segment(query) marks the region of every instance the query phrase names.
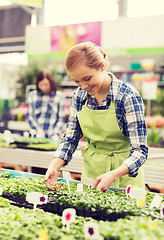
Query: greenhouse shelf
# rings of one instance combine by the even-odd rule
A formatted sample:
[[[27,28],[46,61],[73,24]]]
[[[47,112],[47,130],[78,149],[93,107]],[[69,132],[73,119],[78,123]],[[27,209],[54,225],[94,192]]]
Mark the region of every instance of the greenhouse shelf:
[[[5,163],[7,163],[19,165],[24,165],[28,166],[28,171],[31,172],[31,167],[37,167],[44,168],[48,168],[49,165],[52,160],[53,156],[55,151],[41,151],[31,150],[16,148],[17,149],[6,148],[0,147],[0,151],[1,153],[0,158],[0,162]],[[80,173],[81,173],[83,157],[82,156],[81,150],[76,150],[70,163],[66,166],[62,168],[62,170],[66,170],[71,172]]]

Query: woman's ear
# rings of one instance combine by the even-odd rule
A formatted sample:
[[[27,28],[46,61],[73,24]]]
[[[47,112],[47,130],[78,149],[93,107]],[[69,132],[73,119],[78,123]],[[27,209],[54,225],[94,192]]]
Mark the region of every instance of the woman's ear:
[[[105,64],[103,63],[101,63],[100,68],[101,71],[104,71],[105,69]]]

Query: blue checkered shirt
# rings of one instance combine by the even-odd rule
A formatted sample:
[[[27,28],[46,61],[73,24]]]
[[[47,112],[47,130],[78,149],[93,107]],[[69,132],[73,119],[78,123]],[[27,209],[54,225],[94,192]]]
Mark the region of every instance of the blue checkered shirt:
[[[54,157],[59,157],[65,160],[66,165],[71,159],[80,139],[83,135],[82,131],[79,124],[79,115],[83,105],[85,104],[86,99],[88,99],[87,106],[89,109],[96,110],[105,110],[110,108],[111,100],[115,102],[115,110],[118,123],[119,127],[122,132],[128,139],[131,149],[129,157],[123,162],[128,166],[129,170],[129,177],[136,177],[138,174],[138,170],[141,165],[146,161],[148,155],[147,140],[147,134],[145,121],[144,116],[144,107],[143,102],[141,97],[135,88],[130,84],[117,79],[112,73],[108,73],[112,76],[112,81],[106,99],[97,107],[96,99],[85,91],[80,88],[77,89],[72,98],[70,109],[70,114],[65,133],[56,152],[55,151]]]
[[[56,94],[54,91],[52,96],[46,95],[41,92],[41,91],[37,92],[35,89],[34,91],[30,92],[28,96],[27,102],[28,108],[26,118],[31,128],[36,130],[40,129],[44,129],[45,137],[49,138],[58,137],[61,133],[64,125],[65,119],[65,95],[57,90]]]

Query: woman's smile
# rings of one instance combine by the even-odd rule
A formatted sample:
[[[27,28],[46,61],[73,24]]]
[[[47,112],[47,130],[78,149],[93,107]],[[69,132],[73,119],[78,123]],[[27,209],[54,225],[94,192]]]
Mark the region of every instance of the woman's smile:
[[[88,93],[89,92],[93,89],[94,86],[90,87],[89,87],[85,89]]]

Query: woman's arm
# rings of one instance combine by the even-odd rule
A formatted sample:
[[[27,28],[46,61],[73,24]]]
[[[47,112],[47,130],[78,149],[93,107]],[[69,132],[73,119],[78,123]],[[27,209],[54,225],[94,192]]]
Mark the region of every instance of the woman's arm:
[[[129,176],[132,177],[137,177],[139,168],[143,165],[146,160],[148,155],[147,138],[147,133],[145,120],[144,113],[144,105],[141,97],[137,91],[135,90],[132,94],[126,95],[124,100],[123,117],[123,131],[124,135],[128,138],[129,143],[132,149],[131,149],[129,157],[122,163],[126,164],[129,169]]]

